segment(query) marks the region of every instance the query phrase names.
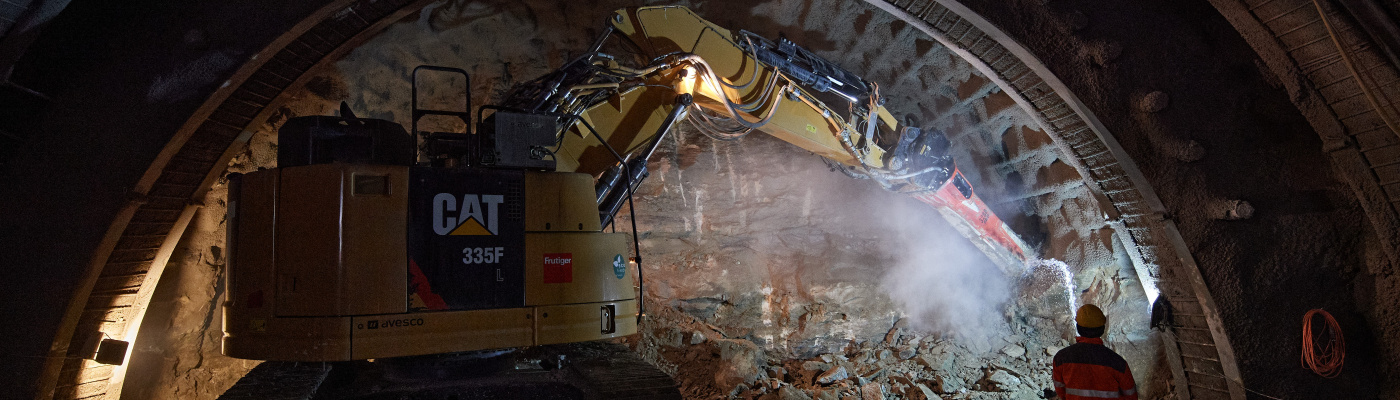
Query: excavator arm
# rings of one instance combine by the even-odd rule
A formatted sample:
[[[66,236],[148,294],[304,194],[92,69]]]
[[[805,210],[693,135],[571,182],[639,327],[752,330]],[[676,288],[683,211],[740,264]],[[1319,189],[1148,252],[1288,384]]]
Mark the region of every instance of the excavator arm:
[[[596,191],[604,227],[618,211],[626,194],[645,178],[647,161],[672,126],[685,118],[704,134],[718,140],[733,140],[758,130],[818,155],[851,176],[873,180],[888,189],[912,196],[932,206],[1008,274],[1019,274],[1028,256],[1027,246],[989,209],[958,170],[948,152],[949,143],[941,132],[900,125],[885,107],[878,86],[782,38],[773,42],[747,31],[734,32],[710,23],[684,7],[659,6],[619,9],[608,20],[606,31],[589,52],[549,75],[516,87],[506,102],[506,107],[529,113],[551,113],[563,117],[556,143],[550,150],[558,171],[582,172],[599,176]],[[620,50],[609,53],[602,50],[607,43]]]

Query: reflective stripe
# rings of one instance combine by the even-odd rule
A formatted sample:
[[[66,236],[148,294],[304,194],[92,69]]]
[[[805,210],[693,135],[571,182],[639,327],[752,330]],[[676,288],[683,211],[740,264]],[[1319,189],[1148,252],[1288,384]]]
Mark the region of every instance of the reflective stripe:
[[[1064,383],[1058,381],[1054,381],[1054,386],[1058,388],[1062,388],[1066,386]]]
[[[1135,395],[1136,393],[1135,386],[1134,388],[1130,388],[1125,390],[1121,390],[1124,395]]]
[[[1084,397],[1118,399],[1123,396],[1117,391],[1111,391],[1089,390],[1082,389],[1066,388],[1066,394],[1071,395]]]

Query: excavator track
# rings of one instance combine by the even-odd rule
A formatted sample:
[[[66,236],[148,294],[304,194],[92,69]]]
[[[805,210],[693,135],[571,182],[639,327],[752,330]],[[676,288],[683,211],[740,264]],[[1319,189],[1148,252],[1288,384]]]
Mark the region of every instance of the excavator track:
[[[682,399],[675,381],[621,344],[590,342],[525,349],[492,356],[474,357],[444,362],[445,358],[414,358],[328,363],[265,362],[252,370],[221,396],[220,400],[248,400],[255,399],[300,400],[341,399],[371,400],[413,398],[418,399],[545,399],[570,400],[613,399]]]

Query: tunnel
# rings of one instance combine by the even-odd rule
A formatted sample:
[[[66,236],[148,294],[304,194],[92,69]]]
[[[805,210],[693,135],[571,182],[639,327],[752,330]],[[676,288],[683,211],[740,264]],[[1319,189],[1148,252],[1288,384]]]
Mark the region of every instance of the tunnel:
[[[220,2],[0,0],[0,221],[4,399],[335,398],[333,386],[362,387],[326,377],[328,365],[228,358],[221,350],[227,287],[230,176],[277,168],[279,127],[298,116],[355,114],[411,126],[415,66],[462,68],[470,79],[446,83],[429,95],[468,93],[469,105],[495,104],[515,86],[548,73],[588,50],[615,9],[681,5],[719,26],[768,38],[782,37],[877,85],[887,108],[900,123],[945,133],[962,177],[1033,253],[1023,270],[1008,275],[932,208],[772,135],[757,134],[717,141],[689,123],[675,124],[647,164],[650,172],[614,225],[637,240],[638,297],[647,308],[633,335],[588,344],[569,359],[591,360],[617,382],[583,383],[585,398],[553,381],[508,378],[546,374],[555,354],[522,348],[495,390],[470,385],[461,397],[432,397],[371,386],[358,398],[491,398],[1040,399],[1054,393],[1053,358],[1075,342],[1076,308],[1096,303],[1109,318],[1103,342],[1125,359],[1143,399],[1379,399],[1400,397],[1400,280],[1395,267],[1400,261],[1400,116],[1391,99],[1400,96],[1400,3],[1378,0],[1013,0],[781,0],[637,1],[353,0]],[[1340,371],[1320,371],[1308,357],[1338,349]]]

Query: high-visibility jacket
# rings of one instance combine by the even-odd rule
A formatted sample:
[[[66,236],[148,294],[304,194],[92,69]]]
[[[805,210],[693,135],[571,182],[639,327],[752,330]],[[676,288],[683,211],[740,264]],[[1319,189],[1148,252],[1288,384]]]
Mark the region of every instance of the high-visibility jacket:
[[[1092,400],[1113,399],[1134,400],[1138,398],[1134,379],[1126,362],[1123,358],[1103,345],[1103,341],[1098,338],[1076,337],[1076,343],[1059,351],[1054,357],[1052,377],[1057,395],[1064,400]]]

